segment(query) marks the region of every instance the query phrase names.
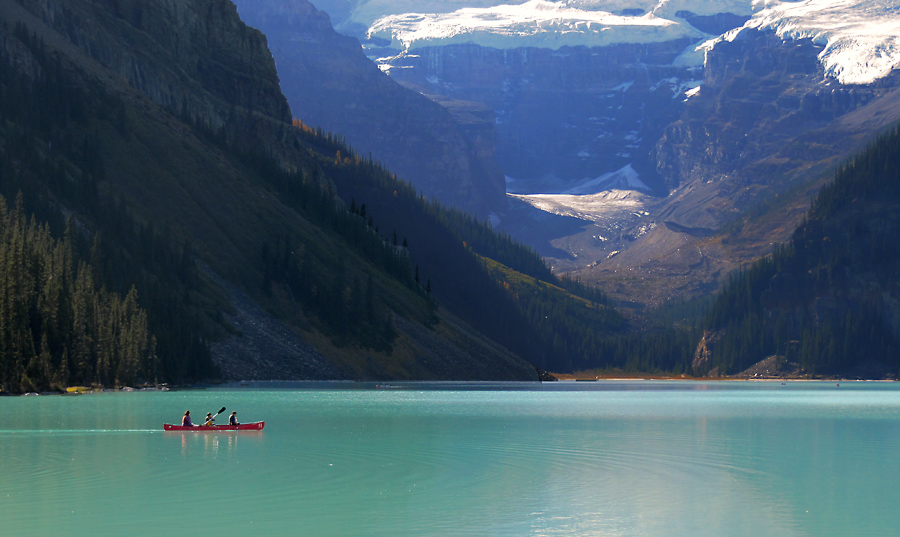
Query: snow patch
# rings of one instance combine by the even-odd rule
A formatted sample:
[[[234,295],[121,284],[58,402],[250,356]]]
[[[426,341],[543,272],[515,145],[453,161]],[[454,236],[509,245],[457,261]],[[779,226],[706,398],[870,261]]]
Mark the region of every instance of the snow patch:
[[[567,190],[562,194],[571,195],[578,195],[593,194],[608,190],[618,189],[623,190],[639,190],[650,192],[651,190],[647,185],[640,180],[639,175],[630,164],[620,169],[607,173],[595,178],[586,180],[578,185]]]
[[[599,47],[623,43],[651,43],[687,38],[693,41],[672,63],[678,67],[702,67],[705,55],[695,44],[711,37],[691,25],[678,15],[685,11],[704,17],[724,13],[749,16],[757,9],[752,0],[530,0],[421,0],[359,0],[348,25],[368,27],[367,36],[389,41],[392,48],[405,53],[420,47],[467,43],[502,49],[533,47],[556,49],[567,46]]]
[[[555,2],[576,11],[609,13],[635,17],[650,14],[667,19],[680,20],[675,14],[681,11],[688,11],[697,15],[706,16],[722,13],[731,13],[739,15],[751,15],[753,0],[569,0]],[[356,0],[350,22],[370,27],[378,20],[388,16],[409,13],[450,14],[465,8],[477,8],[486,11],[482,16],[499,18],[502,14],[491,9],[506,5],[521,5],[529,3],[522,0]]]
[[[357,0],[350,22],[368,28],[368,37],[379,37],[391,42],[394,49],[408,51],[419,47],[466,43],[504,49],[530,47],[557,49],[566,46],[600,47],[618,43],[652,43],[687,38],[705,43],[687,47],[673,62],[676,67],[702,66],[707,50],[723,40],[733,40],[742,31],[748,29],[772,30],[785,39],[810,39],[824,47],[819,59],[828,75],[845,84],[869,84],[900,68],[900,11],[897,0],[560,0]],[[677,14],[682,12],[705,16],[727,13],[751,17],[744,25],[712,39],[692,26]]]
[[[637,192],[625,190],[612,190],[595,194],[585,195],[559,194],[508,194],[508,196],[521,200],[540,210],[548,213],[576,218],[597,223],[607,223],[618,222],[624,217],[632,217],[636,214],[644,214],[643,209],[648,199],[648,195]]]
[[[644,43],[669,41],[686,37],[701,39],[705,34],[686,23],[657,15],[656,11],[667,13],[671,9],[660,9],[671,2],[662,0],[640,15],[622,15],[611,12],[606,4],[602,10],[599,2],[531,0],[518,4],[499,4],[480,7],[464,7],[450,11],[447,7],[460,5],[452,2],[440,3],[424,2],[413,12],[394,9],[373,20],[368,26],[368,36],[391,41],[391,46],[409,50],[421,47],[467,43],[502,49],[507,48],[535,47],[557,49],[567,46],[604,46],[619,43]],[[428,12],[428,8],[444,10]],[[715,2],[699,2],[708,5]]]
[[[710,50],[715,44],[724,40],[732,41],[745,29],[771,30],[784,39],[810,39],[815,43],[824,47],[819,57],[827,76],[833,77],[843,84],[869,84],[890,74],[893,69],[900,68],[900,10],[895,0],[807,0],[788,2],[773,0],[754,0],[754,6],[763,7],[743,27],[735,29],[701,45],[698,50]]]

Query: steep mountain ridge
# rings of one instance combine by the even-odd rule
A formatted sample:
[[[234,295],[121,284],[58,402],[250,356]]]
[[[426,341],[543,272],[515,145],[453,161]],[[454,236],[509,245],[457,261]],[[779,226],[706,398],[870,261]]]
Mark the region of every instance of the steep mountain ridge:
[[[105,150],[106,170],[117,194],[132,200],[139,215],[143,205],[149,211],[162,211],[155,219],[141,213],[141,219],[156,220],[158,224],[171,223],[192,233],[209,233],[208,239],[197,244],[207,246],[225,264],[215,266],[217,271],[227,270],[227,275],[246,273],[250,237],[241,232],[241,224],[210,209],[211,200],[199,194],[206,192],[223,195],[235,216],[245,212],[239,209],[241,197],[258,198],[260,194],[248,195],[254,185],[242,184],[240,192],[223,189],[246,173],[221,156],[220,151],[177,120],[195,121],[229,139],[238,140],[250,136],[272,151],[279,150],[281,159],[289,159],[309,181],[323,180],[304,150],[276,141],[289,132],[290,111],[279,91],[272,57],[266,53],[264,36],[255,30],[246,29],[245,51],[236,56],[261,59],[261,67],[238,61],[218,62],[222,65],[237,65],[237,72],[222,71],[214,78],[205,77],[200,54],[205,51],[190,18],[181,19],[181,32],[171,30],[180,24],[167,18],[185,13],[187,4],[161,1],[152,11],[146,3],[118,3],[120,10],[148,8],[141,20],[159,17],[154,25],[166,38],[145,34],[141,40],[132,36],[131,24],[113,14],[103,2],[82,2],[76,10],[67,1],[42,3],[23,0],[21,10],[15,2],[2,2],[3,14],[11,23],[20,22],[59,54],[60,59],[72,63],[72,76],[87,89],[96,84],[120,98],[130,110],[120,111],[120,128],[141,127],[137,132],[104,141],[132,147],[121,151]],[[239,23],[232,3],[215,2],[221,10],[214,10],[212,4],[197,3],[194,8],[205,8],[232,24]],[[168,47],[196,39],[193,57],[177,61]],[[226,95],[254,95],[249,108],[229,104]],[[231,76],[236,83],[227,84],[227,90],[210,83]],[[249,227],[254,229],[267,217],[262,213],[249,216],[256,222]],[[196,21],[200,29],[215,26],[210,20]],[[212,32],[226,42],[228,33]],[[92,29],[72,29],[83,23]],[[133,150],[147,160],[134,159]],[[258,79],[263,90],[254,89]],[[277,204],[270,210],[284,211]],[[224,44],[217,54],[224,55]],[[182,147],[175,146],[184,137]],[[183,39],[170,37],[179,33]],[[191,151],[197,145],[202,151]]]
[[[305,1],[285,2],[279,0],[253,1],[237,0],[236,4],[245,23],[265,31],[269,46],[278,64],[282,90],[289,101],[294,115],[308,125],[340,134],[358,151],[364,154],[370,153],[404,179],[413,182],[426,196],[436,197],[444,203],[484,216],[505,206],[503,173],[494,156],[493,116],[485,109],[476,114],[467,113],[472,107],[464,103],[446,103],[444,107],[415,91],[402,87],[378,70],[363,54],[356,40],[336,33],[331,26],[328,16]]]
[[[71,214],[83,241],[101,244],[90,253],[109,275],[124,284],[153,267],[145,266],[143,244],[119,241],[118,231],[136,227],[142,241],[155,235],[186,244],[175,264],[200,267],[190,287],[171,289],[187,309],[179,311],[173,302],[162,302],[149,313],[183,331],[197,330],[200,347],[180,349],[189,354],[212,342],[212,357],[227,378],[536,378],[535,368],[436,304],[413,282],[408,256],[370,232],[355,240],[385,251],[401,271],[392,273],[363,249],[353,245],[341,225],[367,228],[334,194],[333,185],[312,157],[302,132],[291,124],[286,101],[277,90],[277,77],[260,32],[243,27],[229,2],[117,3],[124,20],[104,2],[4,2],[0,2],[0,25],[4,55],[13,65],[0,85],[2,91],[38,85],[41,97],[66,94],[66,98],[40,103],[54,117],[32,110],[0,120],[0,180],[5,188],[25,180],[27,204],[50,214]],[[290,262],[304,266],[310,298],[294,296],[272,268]],[[186,370],[172,379],[180,381],[215,378],[215,371]],[[170,57],[169,46],[187,47],[197,56]],[[364,315],[349,333],[340,316]],[[37,178],[20,177],[21,170],[39,164]],[[367,301],[369,306],[348,312],[349,300]],[[90,36],[71,27],[90,20]],[[142,286],[138,299],[153,302],[156,298]],[[71,192],[87,192],[88,205],[71,197]],[[153,27],[165,35],[132,35]],[[204,15],[168,20],[187,11]],[[181,359],[175,355],[166,359],[176,369]],[[250,60],[263,58],[263,69]]]
[[[24,0],[19,4],[115,77],[123,80],[159,105],[177,114],[188,115],[215,130],[223,129],[231,140],[249,136],[263,136],[263,141],[279,139],[282,126],[290,121],[290,109],[280,91],[274,62],[267,50],[265,37],[259,32],[243,25],[237,17],[233,3],[228,0],[215,0],[203,3],[154,0],[143,2],[125,0],[113,2],[87,1],[75,6],[63,0],[43,2]]]

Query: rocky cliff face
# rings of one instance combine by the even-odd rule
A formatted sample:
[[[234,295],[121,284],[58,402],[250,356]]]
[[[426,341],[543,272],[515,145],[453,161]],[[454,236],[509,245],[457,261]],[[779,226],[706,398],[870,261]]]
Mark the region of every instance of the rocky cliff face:
[[[236,13],[234,4],[227,0],[82,0],[75,5],[65,0],[19,0],[22,6],[112,73],[157,103],[177,114],[185,115],[235,139],[248,136],[277,139],[280,131],[290,120],[290,109],[280,91],[274,63],[261,33],[242,24]]]
[[[870,85],[845,85],[827,76],[817,57],[823,48],[810,40],[786,41],[769,31],[745,30],[732,42],[721,42],[708,52],[702,85],[698,94],[689,99],[682,117],[667,128],[656,148],[657,167],[670,189],[692,190],[694,194],[674,197],[666,209],[668,218],[690,227],[718,228],[741,211],[765,198],[792,188],[818,171],[824,171],[859,146],[878,124],[844,121],[850,114],[884,98],[895,89],[900,78],[888,77]],[[882,114],[884,126],[898,116]]]
[[[647,156],[666,125],[678,117],[683,103],[683,92],[700,73],[689,68],[672,66],[673,61],[689,43],[686,39],[660,43],[615,45],[606,47],[565,47],[558,50],[534,48],[497,49],[471,44],[421,48],[410,54],[383,61],[394,79],[423,87],[427,92],[463,100],[483,103],[495,111],[499,162],[508,175],[520,181],[514,188],[532,192],[558,192],[586,178],[593,178],[631,164],[650,185],[661,187],[659,182],[654,183],[654,167]]]
[[[713,349],[721,338],[721,333],[706,331],[703,335],[695,350],[691,365],[691,373],[695,376],[719,377],[719,373],[718,368],[710,369],[710,360],[713,353]]]
[[[327,16],[305,1],[266,0],[262,1],[237,0],[238,8],[246,23],[264,31],[277,62],[282,88],[291,105],[293,115],[308,125],[340,134],[361,154],[370,153],[403,179],[410,181],[431,198],[484,215],[505,205],[504,176],[493,156],[493,118],[485,109],[473,114],[466,103],[451,103],[445,108],[415,91],[403,87],[382,73],[363,53],[357,40],[335,33]]]
[[[833,178],[834,168],[865,147],[874,135],[900,118],[900,80],[895,73],[871,84],[847,85],[827,75],[818,57],[823,48],[808,40],[784,40],[770,31],[744,29],[733,42],[719,42],[708,54],[702,87],[687,102],[682,116],[666,128],[655,149],[658,169],[672,193],[647,209],[650,220],[659,225],[635,240],[602,246],[619,251],[615,257],[606,259],[603,250],[593,255],[601,261],[580,273],[583,279],[620,282],[623,270],[636,275],[632,283],[616,286],[616,295],[630,300],[637,296],[657,302],[673,298],[713,293],[726,273],[771,251],[772,244],[786,241],[809,207],[809,198],[825,182]],[[778,209],[767,211],[766,204]]]

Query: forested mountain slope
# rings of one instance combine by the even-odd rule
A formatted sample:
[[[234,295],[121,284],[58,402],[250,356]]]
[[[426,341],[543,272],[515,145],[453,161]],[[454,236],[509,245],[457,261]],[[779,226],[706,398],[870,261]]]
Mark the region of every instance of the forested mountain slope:
[[[787,243],[776,248],[773,254],[732,276],[706,317],[704,338],[693,364],[697,373],[734,374],[767,357],[777,355],[782,365],[795,364],[809,375],[835,375],[866,378],[896,377],[900,363],[896,350],[900,339],[900,243],[897,239],[900,226],[900,132],[896,129],[874,141],[866,151],[838,170],[832,183],[821,190],[806,218]]]
[[[535,313],[545,302],[569,299],[585,312],[577,318],[577,331],[615,334],[626,327],[600,294],[554,277],[533,251],[495,233],[481,221],[429,201],[378,163],[360,157],[338,136],[313,131],[292,120],[262,34],[243,25],[230,1],[134,2],[1,0],[0,9],[0,192],[8,201],[20,199],[11,220],[34,219],[32,235],[44,237],[29,255],[36,259],[45,252],[68,251],[62,294],[90,278],[95,294],[137,321],[127,341],[144,341],[121,368],[98,357],[91,372],[74,357],[71,336],[50,333],[50,326],[40,304],[16,336],[31,341],[3,347],[4,391],[41,390],[76,383],[107,385],[245,378],[368,379],[536,379],[534,364],[552,370],[575,361],[600,364],[604,359],[583,343],[559,345],[573,322],[548,312],[539,330]],[[526,273],[555,289],[521,297],[491,269],[499,262],[514,274]],[[35,262],[36,283],[45,275]],[[76,307],[61,305],[63,318]]]
[[[277,92],[277,82],[270,56],[268,72],[250,59],[264,42],[260,33],[242,27],[230,2],[180,4],[171,9],[207,11],[201,22],[166,12],[166,5],[119,3],[119,14],[100,3],[51,3],[38,6],[1,3],[4,71],[0,186],[9,200],[22,190],[24,210],[49,224],[54,236],[61,236],[70,217],[77,235],[79,258],[91,260],[97,285],[124,294],[135,285],[138,302],[148,310],[150,330],[157,340],[158,367],[133,380],[181,382],[224,377],[274,378],[536,378],[534,368],[435,305],[423,287],[414,283],[408,254],[365,231],[360,241],[352,238],[355,229],[366,229],[334,194],[334,188],[302,144],[283,97]],[[286,290],[269,266],[278,254],[282,263],[295,259],[310,296],[297,296]],[[184,55],[164,62],[169,47],[180,48]],[[128,48],[126,38],[141,41],[141,48]],[[167,21],[176,26],[153,33]]]

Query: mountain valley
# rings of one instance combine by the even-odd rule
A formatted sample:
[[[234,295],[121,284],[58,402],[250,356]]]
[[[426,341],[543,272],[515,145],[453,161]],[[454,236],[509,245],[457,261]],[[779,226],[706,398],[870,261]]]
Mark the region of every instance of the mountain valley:
[[[835,6],[823,1],[754,3],[741,1],[653,2],[428,2],[411,7],[397,2],[322,0],[317,6],[330,14],[337,29],[360,40],[368,56],[392,78],[425,94],[486,105],[495,115],[496,157],[507,178],[508,204],[493,209],[492,225],[537,249],[555,269],[588,281],[612,283],[612,295],[650,305],[672,298],[697,296],[715,289],[729,270],[766,253],[773,243],[786,239],[803,210],[769,230],[746,223],[747,214],[775,202],[803,208],[832,168],[864,147],[869,138],[895,121],[898,55],[891,6],[880,2],[850,2]],[[719,248],[715,236],[742,227],[741,249]],[[700,284],[666,285],[681,274]],[[661,283],[666,293],[647,293]],[[835,17],[846,21],[841,27],[829,23]]]
[[[413,8],[403,2],[324,1],[321,12],[307,1],[0,0],[0,267],[9,276],[0,287],[0,393],[65,389],[69,385],[122,386],[249,379],[537,380],[550,371],[638,372],[671,375],[734,375],[760,361],[814,374],[893,378],[899,366],[887,351],[900,335],[890,239],[896,223],[865,212],[868,206],[893,215],[895,200],[891,167],[900,100],[894,13],[880,2],[679,2],[629,1],[427,2]],[[798,292],[778,295],[794,281]]]

